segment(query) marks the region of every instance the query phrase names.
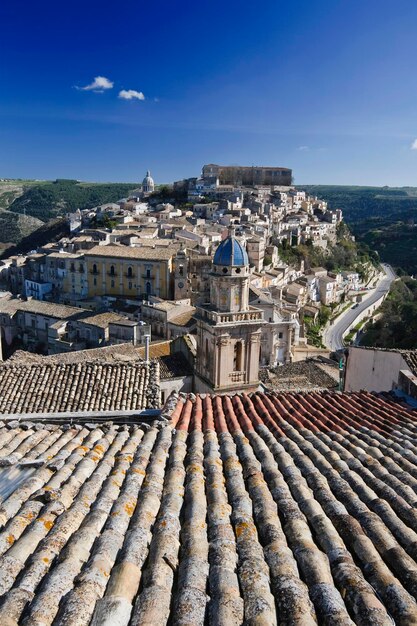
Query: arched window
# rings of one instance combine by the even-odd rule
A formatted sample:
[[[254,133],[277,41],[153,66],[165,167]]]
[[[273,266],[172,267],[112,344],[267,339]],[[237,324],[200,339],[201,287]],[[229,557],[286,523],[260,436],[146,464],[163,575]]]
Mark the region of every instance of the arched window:
[[[234,371],[242,371],[242,361],[243,349],[242,342],[238,340],[235,344],[234,349]]]
[[[133,277],[133,271],[131,266],[129,266],[127,271],[127,275],[129,278]]]
[[[97,266],[94,262],[93,267],[93,273],[96,274],[97,272]]]
[[[110,268],[110,273],[111,275],[115,275],[115,270],[114,265],[111,265]]]

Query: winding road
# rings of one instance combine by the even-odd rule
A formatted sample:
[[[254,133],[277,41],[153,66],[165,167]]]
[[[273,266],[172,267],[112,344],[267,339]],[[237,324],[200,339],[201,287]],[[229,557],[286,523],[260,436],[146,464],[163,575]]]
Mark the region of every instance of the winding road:
[[[374,289],[359,303],[357,307],[349,309],[335,320],[323,333],[323,343],[330,351],[336,351],[343,348],[343,335],[349,327],[353,326],[356,320],[363,311],[378,300],[381,296],[389,291],[391,283],[395,280],[396,276],[391,267],[387,264],[381,264],[386,276],[381,278]]]

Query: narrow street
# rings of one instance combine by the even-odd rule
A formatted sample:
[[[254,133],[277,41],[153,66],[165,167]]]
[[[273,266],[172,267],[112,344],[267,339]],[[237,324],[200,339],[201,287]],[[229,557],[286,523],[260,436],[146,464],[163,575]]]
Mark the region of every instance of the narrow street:
[[[389,291],[391,283],[397,277],[389,264],[381,264],[386,276],[378,282],[376,288],[358,304],[356,308],[349,309],[333,322],[326,330],[323,335],[323,343],[329,350],[334,351],[341,349],[343,346],[343,335],[349,327],[351,327],[362,312],[375,302],[385,293]]]

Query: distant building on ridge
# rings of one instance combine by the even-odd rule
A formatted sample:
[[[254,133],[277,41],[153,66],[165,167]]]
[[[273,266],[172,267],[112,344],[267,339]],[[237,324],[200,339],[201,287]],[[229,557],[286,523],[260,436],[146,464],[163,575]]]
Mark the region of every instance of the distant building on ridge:
[[[218,185],[249,186],[265,185],[272,186],[290,186],[292,183],[292,170],[287,168],[279,167],[243,166],[226,166],[214,164],[203,165],[202,176],[205,181],[218,179]]]

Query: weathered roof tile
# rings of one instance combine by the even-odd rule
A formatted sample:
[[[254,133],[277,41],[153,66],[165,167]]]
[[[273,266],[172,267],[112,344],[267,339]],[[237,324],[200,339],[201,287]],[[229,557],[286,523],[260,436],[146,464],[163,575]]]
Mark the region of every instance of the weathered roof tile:
[[[0,470],[0,611],[0,623],[114,626],[175,623],[183,625],[226,624],[358,624],[362,625],[417,624],[417,464],[417,412],[390,398],[365,393],[319,392],[225,396],[185,396],[170,402],[163,414],[171,420],[116,429],[111,423],[65,427],[32,420],[22,426],[18,420],[4,420],[0,428],[0,458],[15,456],[14,465]],[[41,467],[26,467],[25,462],[39,460]]]

